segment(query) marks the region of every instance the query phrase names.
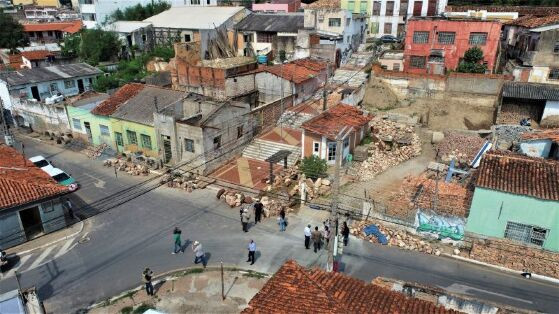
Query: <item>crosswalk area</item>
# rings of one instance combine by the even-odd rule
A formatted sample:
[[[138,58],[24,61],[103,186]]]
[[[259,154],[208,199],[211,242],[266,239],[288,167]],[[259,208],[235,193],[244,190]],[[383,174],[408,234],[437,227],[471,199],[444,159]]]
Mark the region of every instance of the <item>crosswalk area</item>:
[[[17,257],[11,257],[15,259],[15,264],[11,268],[0,275],[0,279],[6,279],[14,276],[16,271],[20,274],[39,267],[66,254],[78,244],[78,241],[75,237],[47,247],[41,250],[37,250],[23,255],[17,255]]]

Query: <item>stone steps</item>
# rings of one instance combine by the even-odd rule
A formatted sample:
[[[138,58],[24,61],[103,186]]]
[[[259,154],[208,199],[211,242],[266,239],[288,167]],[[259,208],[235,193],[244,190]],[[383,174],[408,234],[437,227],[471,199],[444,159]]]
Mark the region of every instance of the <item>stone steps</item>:
[[[299,158],[301,154],[301,148],[296,146],[285,144],[268,141],[257,138],[249,145],[243,150],[242,155],[244,157],[264,161],[271,156],[281,150],[287,150],[292,151],[288,158],[288,165],[292,165],[296,163]]]

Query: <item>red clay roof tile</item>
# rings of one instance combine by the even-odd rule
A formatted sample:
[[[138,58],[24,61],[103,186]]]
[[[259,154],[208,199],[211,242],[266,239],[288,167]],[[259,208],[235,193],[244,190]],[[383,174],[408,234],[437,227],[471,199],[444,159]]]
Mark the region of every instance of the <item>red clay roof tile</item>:
[[[60,31],[73,34],[79,32],[83,25],[81,20],[74,20],[76,21],[60,22],[45,23],[27,24],[23,24],[24,30],[25,32],[42,31]]]
[[[307,270],[290,259],[285,263],[257,294],[251,300],[248,307],[242,313],[248,314],[253,313],[398,313],[457,313],[452,310],[448,310],[431,302],[414,298],[410,298],[401,293],[361,281],[339,273],[330,273],[320,269]]]
[[[545,159],[498,151],[495,151],[485,154],[480,164],[476,186],[510,193],[530,196],[541,199],[559,201],[559,162]]]
[[[47,50],[36,50],[34,51],[27,51],[21,52],[21,55],[27,59],[30,60],[43,60],[50,56],[54,56],[54,54]]]
[[[138,94],[145,86],[145,85],[137,83],[131,83],[125,85],[119,89],[112,95],[107,99],[95,107],[90,113],[107,116],[113,114],[119,107],[121,105]]]
[[[320,74],[322,70],[326,69],[327,64],[326,63],[310,59],[307,58],[293,61],[282,65],[281,64],[272,66],[263,67],[255,71],[258,72],[267,72],[283,78],[297,84],[299,84],[308,80],[316,77]]]
[[[347,105],[339,104],[302,124],[302,128],[318,134],[324,135],[331,139],[335,139],[338,133],[345,127],[355,128],[365,126],[373,118],[369,115],[364,115],[363,111],[353,106]]]
[[[548,25],[557,24],[559,23],[559,14],[554,14],[556,15],[551,15],[542,17],[538,17],[529,15],[521,17],[512,21],[507,24],[519,26],[527,28],[535,28]]]
[[[0,146],[0,210],[29,203],[53,196],[64,194],[68,192],[67,188],[59,185],[45,172],[36,166],[13,148],[6,146]]]
[[[521,135],[521,139],[526,140],[536,140],[547,139],[551,140],[555,142],[559,142],[559,129],[547,129],[549,130],[545,130],[533,132],[528,132],[524,133]]]

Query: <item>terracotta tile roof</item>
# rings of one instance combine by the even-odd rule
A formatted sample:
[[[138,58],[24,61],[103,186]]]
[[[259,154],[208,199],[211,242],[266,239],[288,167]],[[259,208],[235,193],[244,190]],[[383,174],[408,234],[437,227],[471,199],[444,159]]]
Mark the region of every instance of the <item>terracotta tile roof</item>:
[[[319,0],[308,5],[306,8],[311,9],[341,9],[341,7],[340,0]]]
[[[34,51],[27,51],[21,52],[21,55],[27,59],[30,60],[43,60],[50,56],[54,56],[54,54],[47,50],[36,50]]]
[[[355,128],[365,126],[373,117],[369,115],[365,116],[363,111],[353,106],[347,105],[339,104],[302,124],[302,128],[318,134],[325,135],[330,139],[334,140],[339,132],[345,127]]]
[[[410,298],[401,293],[361,281],[339,273],[330,273],[320,269],[308,270],[289,259],[251,300],[248,307],[242,313],[248,314],[253,313],[457,313],[452,310],[448,310],[431,302],[414,298]]]
[[[494,151],[495,152],[486,153],[481,162],[476,183],[476,187],[486,188],[510,193],[530,196],[541,199],[559,201],[559,161],[546,160],[539,158],[525,156],[506,152]]]
[[[124,103],[138,94],[145,86],[145,85],[137,83],[131,83],[125,85],[119,89],[112,95],[107,99],[93,109],[91,113],[98,115],[102,115],[107,116],[112,114]]]
[[[278,65],[263,67],[255,71],[258,72],[268,72],[297,84],[299,84],[308,80],[317,77],[322,72],[320,71],[326,68],[326,63],[321,62],[309,59],[303,59],[280,65]]]
[[[559,129],[550,129],[546,130],[533,132],[526,132],[521,135],[521,139],[524,140],[534,140],[547,139],[551,140],[555,142],[559,142]]]
[[[46,173],[29,161],[22,155],[14,149],[10,147],[2,145],[0,148],[0,210],[29,203],[53,196],[60,195],[68,192],[67,188],[59,185]]]
[[[531,15],[524,16],[512,21],[507,24],[519,26],[527,28],[535,28],[555,24],[559,24],[559,14],[550,15],[542,17],[538,17]]]
[[[76,21],[60,22],[47,23],[27,24],[23,24],[24,30],[25,32],[40,31],[60,31],[73,34],[79,32],[83,25],[81,20],[74,20]]]

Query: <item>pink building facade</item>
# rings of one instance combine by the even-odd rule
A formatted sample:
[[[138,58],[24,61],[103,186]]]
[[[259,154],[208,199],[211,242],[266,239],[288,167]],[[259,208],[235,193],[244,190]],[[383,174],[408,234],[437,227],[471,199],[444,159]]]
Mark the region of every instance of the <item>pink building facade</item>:
[[[273,13],[281,13],[296,12],[301,6],[301,0],[273,0],[266,3],[252,3],[252,11],[266,12]]]

